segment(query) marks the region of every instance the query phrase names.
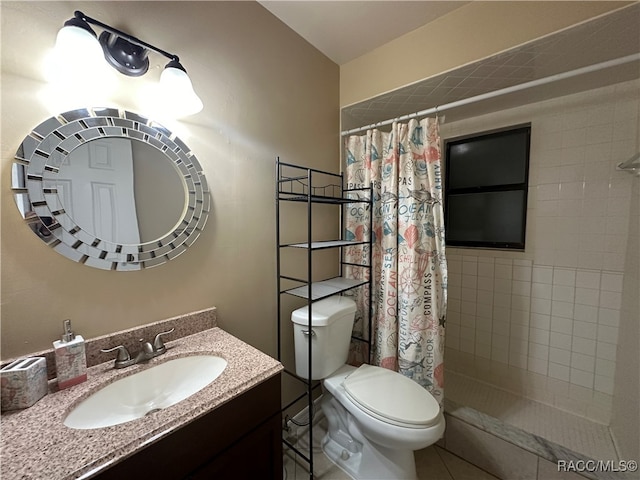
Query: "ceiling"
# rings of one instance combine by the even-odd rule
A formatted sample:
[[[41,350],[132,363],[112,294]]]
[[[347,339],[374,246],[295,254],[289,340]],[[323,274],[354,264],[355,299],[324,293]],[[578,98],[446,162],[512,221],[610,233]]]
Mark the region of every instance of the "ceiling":
[[[342,109],[342,130],[349,130],[439,106],[445,106],[481,95],[487,95],[488,99],[442,110],[448,121],[474,116],[622,82],[640,77],[640,2],[595,19],[541,38],[512,49],[378,96]],[[612,62],[633,55],[633,61],[561,79],[568,72],[578,72],[606,62]],[[494,92],[512,87],[515,92],[492,97]],[[534,82],[534,87],[519,90],[514,87]],[[549,78],[555,80],[545,84]]]
[[[259,3],[338,65],[346,63],[388,42],[424,25],[465,5],[468,1],[398,1],[326,1],[291,1],[259,0]]]
[[[634,79],[640,78],[640,59],[547,83],[548,78],[628,56],[640,54],[640,4],[638,3],[595,19],[541,38],[512,49],[378,96],[342,109],[342,130],[349,130],[482,95],[531,82],[541,85],[452,108],[446,108],[447,121],[478,115]],[[282,1],[261,0],[261,4],[337,64],[342,64],[453,11],[469,2],[443,1]]]

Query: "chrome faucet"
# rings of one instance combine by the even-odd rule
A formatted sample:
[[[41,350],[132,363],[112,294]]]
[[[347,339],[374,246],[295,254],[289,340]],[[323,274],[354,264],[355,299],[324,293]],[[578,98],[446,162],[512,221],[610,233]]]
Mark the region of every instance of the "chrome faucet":
[[[163,341],[162,336],[172,333],[176,328],[172,328],[171,330],[159,333],[155,336],[153,344],[140,338],[141,348],[134,358],[132,358],[127,348],[123,345],[119,345],[115,347],[107,349],[101,349],[101,352],[106,353],[118,351],[114,364],[114,368],[118,369],[123,368],[143,362],[165,353],[167,349]]]

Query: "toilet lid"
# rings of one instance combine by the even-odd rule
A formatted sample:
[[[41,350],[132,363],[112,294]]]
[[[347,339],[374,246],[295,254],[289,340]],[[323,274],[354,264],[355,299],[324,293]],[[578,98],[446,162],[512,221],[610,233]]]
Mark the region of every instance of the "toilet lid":
[[[346,377],[343,384],[346,392],[356,405],[373,414],[381,420],[396,424],[417,427],[430,426],[437,418],[440,411],[439,404],[431,394],[416,382],[396,372],[383,368],[364,364]]]

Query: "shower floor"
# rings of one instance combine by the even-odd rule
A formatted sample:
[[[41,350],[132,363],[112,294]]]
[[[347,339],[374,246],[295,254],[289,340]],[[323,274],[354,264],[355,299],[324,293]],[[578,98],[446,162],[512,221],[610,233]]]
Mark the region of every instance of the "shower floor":
[[[534,401],[474,379],[454,372],[446,371],[445,395],[453,404],[470,408],[549,441],[592,459],[603,460],[617,460],[618,456],[608,426],[591,421],[539,402]]]

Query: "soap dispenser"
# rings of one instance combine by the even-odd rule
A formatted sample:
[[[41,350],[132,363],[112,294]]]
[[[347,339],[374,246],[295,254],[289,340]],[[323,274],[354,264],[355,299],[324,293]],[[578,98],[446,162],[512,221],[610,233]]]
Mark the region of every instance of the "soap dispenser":
[[[64,332],[61,339],[53,342],[55,354],[55,359],[58,385],[60,389],[71,387],[87,380],[87,370],[85,344],[83,337],[80,335],[75,335],[71,329],[71,321],[67,319],[63,323]]]

